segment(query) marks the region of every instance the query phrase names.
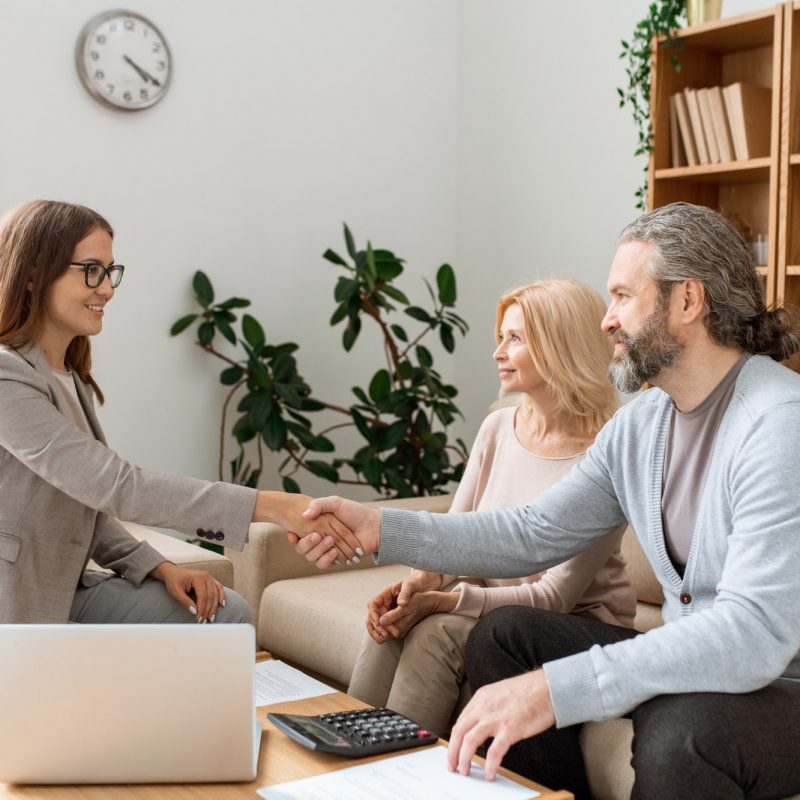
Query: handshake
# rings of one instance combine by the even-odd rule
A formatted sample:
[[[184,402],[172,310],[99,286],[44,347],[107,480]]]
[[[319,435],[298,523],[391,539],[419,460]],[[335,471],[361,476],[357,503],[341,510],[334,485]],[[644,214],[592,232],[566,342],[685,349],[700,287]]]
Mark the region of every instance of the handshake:
[[[311,501],[301,515],[306,524],[288,534],[289,541],[295,546],[295,550],[320,568],[326,568],[334,564],[358,562],[362,556],[377,553],[380,547],[380,511],[343,498],[332,496]],[[378,593],[368,604],[366,627],[371,637],[380,645],[390,638],[404,638],[415,625],[430,614],[452,612],[459,598],[459,592],[441,592],[444,576],[439,573],[413,570],[407,579],[391,584]]]

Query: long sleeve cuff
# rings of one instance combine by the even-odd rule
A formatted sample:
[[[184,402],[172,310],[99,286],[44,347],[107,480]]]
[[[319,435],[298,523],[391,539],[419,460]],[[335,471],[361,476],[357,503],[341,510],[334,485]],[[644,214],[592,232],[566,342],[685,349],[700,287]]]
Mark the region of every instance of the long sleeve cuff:
[[[419,518],[421,513],[399,509],[381,508],[381,519],[380,547],[375,560],[378,564],[402,563],[412,567],[416,565],[421,539]]]
[[[459,591],[459,598],[455,607],[452,613],[477,619],[482,615],[484,606],[485,596],[485,591],[483,587],[478,587],[466,582],[461,582],[453,589]]]
[[[577,654],[545,663],[543,667],[547,680],[556,719],[556,727],[561,728],[591,720],[605,719],[607,715],[603,706],[601,695],[590,652],[586,651]]]

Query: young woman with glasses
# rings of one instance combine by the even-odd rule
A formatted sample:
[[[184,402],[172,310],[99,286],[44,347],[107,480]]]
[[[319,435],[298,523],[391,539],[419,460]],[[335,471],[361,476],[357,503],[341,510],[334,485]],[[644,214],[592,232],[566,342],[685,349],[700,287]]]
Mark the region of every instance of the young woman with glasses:
[[[616,410],[616,395],[606,376],[613,346],[600,327],[606,309],[599,295],[588,286],[572,280],[555,279],[521,287],[501,297],[497,309],[495,360],[502,391],[519,394],[520,404],[495,410],[483,421],[450,510],[454,512],[501,509],[526,504],[566,475],[583,457],[598,431]],[[386,587],[370,603],[362,645],[350,682],[349,693],[373,705],[386,706],[407,715],[438,734],[448,730],[465,675],[464,655],[467,638],[478,618],[503,605],[525,605],[580,615],[631,628],[637,604],[620,553],[621,528],[579,555],[540,574],[513,580],[460,580],[455,576],[413,570],[406,580]]]
[[[310,498],[146,471],[124,460],[107,446],[93,407],[105,399],[91,373],[90,337],[101,332],[104,315],[126,269],[114,261],[112,228],[104,218],[86,207],[53,201],[32,201],[15,210],[0,223],[0,623],[47,622],[234,622],[250,620],[247,602],[205,572],[176,566],[128,533],[118,519],[176,529],[241,550],[251,521],[272,521],[288,528],[313,529],[336,538],[350,535],[333,517],[309,524],[300,517]],[[111,575],[86,569],[89,559],[112,571]],[[352,558],[354,549],[341,542],[342,555]]]

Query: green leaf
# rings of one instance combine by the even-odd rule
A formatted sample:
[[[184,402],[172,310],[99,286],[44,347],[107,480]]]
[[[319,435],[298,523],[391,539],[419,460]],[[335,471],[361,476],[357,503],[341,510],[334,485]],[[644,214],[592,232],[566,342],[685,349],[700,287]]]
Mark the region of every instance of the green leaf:
[[[350,319],[346,328],[343,333],[342,341],[344,349],[349,352],[352,348],[359,334],[361,326],[360,320],[356,317]]]
[[[344,235],[347,249],[350,256],[355,260],[357,257],[357,253],[353,237],[349,228],[346,223],[343,225],[344,229]]]
[[[389,281],[397,277],[403,272],[404,268],[402,264],[399,260],[393,258],[385,260],[377,258],[380,251],[375,251],[375,257],[377,277],[383,280]]]
[[[374,287],[374,282],[377,278],[377,268],[371,243],[370,241],[367,242],[366,263],[367,272],[372,281]]]
[[[234,297],[220,304],[220,309],[242,308],[247,307],[251,305],[251,300],[235,297]]]
[[[442,344],[448,353],[453,353],[455,348],[455,342],[452,327],[444,323],[442,323],[440,327],[440,336]]]
[[[338,471],[332,466],[325,462],[314,460],[308,460],[304,462],[306,467],[315,475],[331,482],[338,483],[339,479]]]
[[[216,323],[218,329],[223,335],[231,344],[236,345],[237,341],[237,338],[235,333],[228,323],[221,320],[217,320]]]
[[[337,281],[334,292],[334,299],[338,302],[344,302],[354,297],[358,297],[359,287],[359,283],[357,279],[353,279],[342,276]]]
[[[382,470],[382,464],[379,458],[373,457],[366,462],[363,469],[363,473],[366,480],[375,488],[379,489],[381,484]]]
[[[350,412],[357,429],[368,443],[372,443],[375,437],[374,430],[363,416],[355,409],[351,408]]]
[[[390,285],[384,285],[381,289],[382,292],[393,299],[407,306],[410,302],[404,293],[398,289]]]
[[[296,377],[296,364],[295,360],[292,356],[285,353],[280,353],[272,360],[272,369],[274,378],[277,383],[289,383],[292,379]]]
[[[449,264],[443,264],[439,269],[437,273],[437,282],[440,302],[445,306],[453,306],[456,300],[456,281],[454,272],[452,268]]]
[[[343,266],[347,267],[348,266],[347,262],[343,259],[335,252],[331,249],[327,249],[323,255],[323,258],[334,264]]]
[[[242,319],[242,329],[245,339],[252,348],[257,351],[264,346],[266,339],[262,326],[252,315],[245,314]]]
[[[429,351],[423,345],[418,345],[416,348],[416,352],[417,358],[421,366],[426,367],[431,367],[433,363],[433,358]]]
[[[405,313],[415,319],[430,324],[434,320],[427,311],[417,306],[412,306],[405,309]]]
[[[213,339],[215,331],[215,327],[212,322],[206,321],[200,325],[197,332],[198,340],[203,347],[207,347]]]
[[[198,318],[199,314],[190,314],[181,318],[173,324],[170,330],[170,335],[175,336],[181,333],[187,328]]]
[[[220,375],[220,382],[224,385],[232,385],[238,382],[244,374],[244,370],[238,366],[233,366],[222,371]]]
[[[295,493],[300,494],[302,493],[301,489],[299,485],[295,480],[288,476],[284,476],[282,480],[283,488],[285,492],[290,493]]]
[[[303,397],[303,403],[301,409],[302,410],[311,412],[316,411],[320,411],[326,408],[325,404],[317,400],[307,397]]]
[[[273,400],[270,394],[265,391],[253,392],[253,400],[249,411],[250,425],[255,430],[261,430],[266,423],[267,418],[273,414]]]
[[[255,438],[256,433],[252,428],[249,422],[249,416],[245,415],[238,420],[232,429],[232,433],[240,445]]]
[[[277,414],[273,414],[268,417],[264,426],[261,432],[265,443],[269,449],[276,451],[280,450],[285,446],[287,437],[287,429],[286,424],[282,418]]]
[[[364,391],[359,387],[356,386],[351,388],[352,393],[363,403],[369,406],[370,402]]]
[[[385,430],[381,443],[381,449],[386,450],[391,450],[397,447],[404,439],[406,435],[407,425],[407,421],[403,419],[396,422],[391,425]]]
[[[373,377],[369,386],[369,395],[373,400],[377,402],[386,398],[389,394],[391,390],[391,380],[387,369],[380,369]]]
[[[303,409],[303,398],[295,391],[293,387],[288,384],[282,383],[275,383],[274,388],[277,394],[285,401],[288,406],[298,409]]]
[[[197,271],[194,276],[193,281],[193,289],[200,305],[204,308],[208,308],[213,302],[214,298],[214,293],[212,285],[205,273],[201,271]]]
[[[337,325],[347,315],[347,307],[345,303],[341,303],[337,308],[334,313],[331,317],[329,325],[333,326]]]
[[[401,326],[393,323],[390,327],[395,336],[402,342],[408,342],[408,337],[405,331]]]

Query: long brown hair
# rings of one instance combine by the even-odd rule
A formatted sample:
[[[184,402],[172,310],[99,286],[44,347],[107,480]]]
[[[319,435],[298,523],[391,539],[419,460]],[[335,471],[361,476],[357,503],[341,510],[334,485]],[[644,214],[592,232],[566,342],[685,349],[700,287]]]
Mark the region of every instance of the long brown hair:
[[[587,285],[571,279],[551,279],[516,288],[502,296],[497,306],[496,333],[498,343],[504,315],[509,306],[516,303],[522,311],[527,346],[533,362],[562,411],[574,417],[583,433],[594,436],[617,409],[617,396],[609,381],[607,372],[613,349],[610,338],[601,331],[601,322],[605,314],[605,305],[597,292]]]
[[[26,203],[13,211],[0,222],[0,343],[15,349],[36,340],[41,331],[46,314],[46,300],[49,288],[67,269],[77,244],[98,227],[113,237],[113,229],[103,217],[87,207],[57,201],[37,200]],[[70,344],[65,355],[65,365],[77,373],[81,380],[91,385],[100,403],[104,401],[103,394],[91,375],[91,349],[88,336],[76,336]]]

